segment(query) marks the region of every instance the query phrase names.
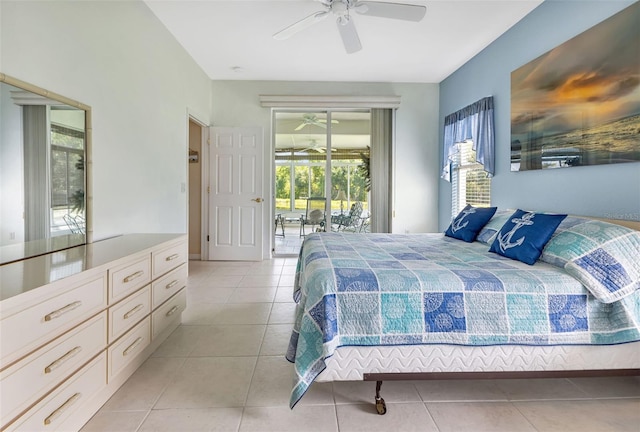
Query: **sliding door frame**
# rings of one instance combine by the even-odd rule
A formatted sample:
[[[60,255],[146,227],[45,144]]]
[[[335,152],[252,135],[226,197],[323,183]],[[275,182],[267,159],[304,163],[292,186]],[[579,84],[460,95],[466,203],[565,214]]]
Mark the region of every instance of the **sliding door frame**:
[[[372,182],[372,189],[369,193],[369,210],[373,221],[375,209],[372,205],[376,200],[376,196],[384,195],[385,197],[376,201],[383,201],[385,223],[377,225],[381,232],[391,232],[392,228],[394,201],[393,186],[395,178],[395,172],[393,172],[393,160],[395,156],[395,121],[396,107],[384,106],[362,107],[343,107],[335,108],[314,106],[310,104],[307,108],[299,104],[295,107],[273,106],[271,110],[272,130],[271,136],[272,142],[272,165],[271,186],[273,190],[272,195],[272,218],[278,211],[276,207],[276,196],[275,179],[277,165],[275,155],[276,151],[277,113],[314,113],[326,115],[326,127],[325,192],[327,199],[325,211],[331,215],[332,167],[332,115],[339,112],[366,112],[370,114],[369,122],[372,122],[372,112],[374,108],[388,108],[390,118],[388,122],[385,139],[390,146],[385,149],[381,159],[374,154],[381,149],[374,150],[373,139],[373,130],[369,130],[369,142],[371,162],[371,177],[375,178],[375,170],[384,170],[386,179],[384,190],[378,190]],[[295,208],[294,202],[295,198],[295,173],[292,167],[290,174],[290,182],[292,191],[290,207]],[[275,232],[272,232],[272,251],[275,252]]]

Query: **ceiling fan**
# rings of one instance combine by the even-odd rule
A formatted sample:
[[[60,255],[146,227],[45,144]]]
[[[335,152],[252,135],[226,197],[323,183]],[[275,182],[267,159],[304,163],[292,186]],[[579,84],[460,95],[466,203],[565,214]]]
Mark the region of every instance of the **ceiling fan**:
[[[336,16],[337,27],[347,53],[353,53],[359,51],[362,47],[351,13],[353,11],[359,14],[364,15],[395,19],[418,22],[423,18],[426,12],[426,7],[421,5],[360,0],[317,0],[324,6],[324,10],[319,11],[312,14],[274,34],[273,37],[278,40],[286,39],[295,34],[324,19],[330,14]]]
[[[318,152],[318,153],[322,153],[326,152],[324,146],[319,143],[318,143],[316,139],[311,139],[309,142],[308,147],[299,151],[303,152],[307,152],[312,150]]]
[[[319,153],[325,153],[326,151],[326,144],[324,144],[320,142],[318,142],[318,140],[314,138],[310,138],[307,143],[307,147],[300,150],[296,150],[297,152],[306,153],[310,151],[315,151]],[[332,147],[332,152],[334,152],[338,150]]]
[[[302,123],[293,130],[298,131],[309,125],[319,126],[326,129],[326,125],[327,119],[318,119],[317,115],[313,114],[302,114]],[[331,120],[331,124],[339,124],[338,120]]]

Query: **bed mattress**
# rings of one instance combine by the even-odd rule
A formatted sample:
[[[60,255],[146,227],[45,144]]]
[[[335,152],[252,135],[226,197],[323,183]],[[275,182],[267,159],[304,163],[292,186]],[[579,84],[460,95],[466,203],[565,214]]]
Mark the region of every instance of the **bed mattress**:
[[[315,380],[319,382],[336,381],[353,381],[362,380],[365,373],[476,372],[581,370],[640,369],[640,341],[624,344],[604,346],[588,345],[531,346],[517,345],[475,346],[440,345],[368,346],[345,346],[337,348],[332,356],[325,360],[326,368]]]

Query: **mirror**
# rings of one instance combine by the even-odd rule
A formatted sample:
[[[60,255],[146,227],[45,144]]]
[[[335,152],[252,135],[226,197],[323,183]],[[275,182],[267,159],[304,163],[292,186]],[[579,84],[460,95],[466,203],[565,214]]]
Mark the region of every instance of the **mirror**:
[[[90,108],[80,103],[0,73],[0,195],[2,204],[0,208],[0,265],[51,252],[88,243],[91,232],[87,202],[90,135]]]

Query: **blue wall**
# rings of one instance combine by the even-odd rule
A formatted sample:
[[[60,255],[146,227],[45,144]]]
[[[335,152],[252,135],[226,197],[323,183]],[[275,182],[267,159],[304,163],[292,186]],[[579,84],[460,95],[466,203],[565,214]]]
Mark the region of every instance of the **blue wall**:
[[[629,163],[516,172],[510,172],[510,75],[512,71],[613,15],[634,2],[623,0],[578,1],[574,0],[547,0],[485,49],[442,82],[440,89],[440,124],[443,129],[445,116],[462,108],[486,96],[493,95],[495,106],[496,148],[496,172],[492,182],[492,205],[505,208],[520,208],[544,211],[552,211],[611,218],[640,220],[640,163]],[[439,230],[445,230],[451,220],[451,188],[448,182],[440,179],[439,190]],[[441,129],[439,159],[442,160],[442,133]],[[474,37],[471,30],[468,37]]]

